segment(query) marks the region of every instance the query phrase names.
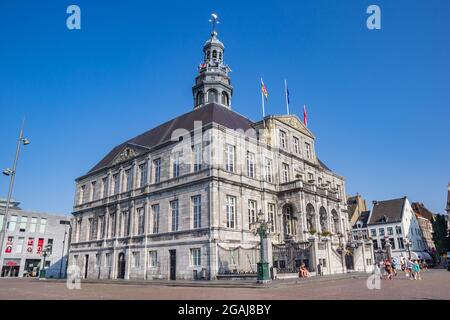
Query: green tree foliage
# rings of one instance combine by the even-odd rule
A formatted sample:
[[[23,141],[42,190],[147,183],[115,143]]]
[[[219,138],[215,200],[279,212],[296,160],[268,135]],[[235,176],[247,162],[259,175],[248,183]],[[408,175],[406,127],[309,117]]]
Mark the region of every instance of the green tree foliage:
[[[447,223],[443,215],[437,215],[435,219],[432,224],[433,228],[433,240],[435,244],[437,252],[440,254],[446,253],[446,252],[450,251],[450,237],[448,233],[447,224]]]

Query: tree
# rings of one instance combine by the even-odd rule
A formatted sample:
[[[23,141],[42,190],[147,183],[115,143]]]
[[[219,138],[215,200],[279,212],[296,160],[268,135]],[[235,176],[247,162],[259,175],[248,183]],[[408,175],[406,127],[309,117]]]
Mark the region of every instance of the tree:
[[[448,233],[447,227],[447,223],[443,215],[436,215],[436,217],[432,224],[433,230],[433,240],[435,244],[437,252],[440,255],[450,251],[450,237]]]

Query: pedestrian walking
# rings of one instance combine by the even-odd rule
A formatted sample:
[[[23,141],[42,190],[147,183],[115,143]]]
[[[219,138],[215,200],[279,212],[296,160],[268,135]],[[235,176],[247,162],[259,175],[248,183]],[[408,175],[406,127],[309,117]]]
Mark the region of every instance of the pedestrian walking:
[[[390,263],[389,259],[386,259],[386,260],[384,264],[385,266],[386,276],[388,280],[393,280],[393,272],[391,262]]]

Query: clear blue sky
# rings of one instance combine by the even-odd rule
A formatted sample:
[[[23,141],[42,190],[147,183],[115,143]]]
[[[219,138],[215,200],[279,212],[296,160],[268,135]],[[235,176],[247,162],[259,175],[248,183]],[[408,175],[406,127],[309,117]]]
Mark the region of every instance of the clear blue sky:
[[[261,117],[259,78],[263,76],[270,95],[267,113],[278,114],[284,113],[283,80],[288,79],[291,95],[291,111],[300,115],[303,103],[307,104],[311,131],[315,132],[318,155],[329,167],[346,177],[348,194],[359,192],[370,201],[407,196],[413,201],[422,201],[435,212],[443,212],[447,185],[450,180],[450,87],[449,83],[450,67],[450,1],[359,0],[233,1],[187,1],[23,0],[0,1],[0,168],[12,166],[16,140],[22,117],[27,116],[26,134],[33,143],[21,154],[14,193],[25,209],[71,213],[74,195],[74,179],[85,173],[114,146],[167,120],[192,109],[191,89],[202,54],[202,46],[210,34],[209,15],[214,10],[220,15],[219,36],[226,46],[225,59],[232,69],[234,110],[255,120]],[[366,28],[366,7],[376,3],[382,8],[382,31],[371,31]],[[66,7],[71,4],[80,5],[82,13],[82,31],[69,31],[66,27]],[[6,197],[8,179],[0,176],[0,196]]]

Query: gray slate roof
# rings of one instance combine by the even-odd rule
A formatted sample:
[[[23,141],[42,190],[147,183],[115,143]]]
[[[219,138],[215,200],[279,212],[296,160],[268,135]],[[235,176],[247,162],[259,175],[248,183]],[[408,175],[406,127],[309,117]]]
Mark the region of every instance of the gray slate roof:
[[[120,152],[124,149],[127,144],[132,144],[150,148],[154,147],[166,142],[170,142],[173,131],[177,129],[185,129],[191,132],[194,128],[194,121],[201,121],[203,126],[207,125],[211,123],[215,123],[234,130],[242,130],[246,131],[252,128],[254,123],[249,119],[237,113],[215,103],[211,103],[187,113],[183,114],[152,129],[125,142],[115,147],[98,163],[88,172],[91,173],[109,165]]]
[[[368,225],[376,224],[391,223],[400,222],[402,219],[402,215],[404,207],[406,201],[406,197],[401,198],[383,201],[378,201],[374,202],[374,204],[371,215],[369,220]]]

